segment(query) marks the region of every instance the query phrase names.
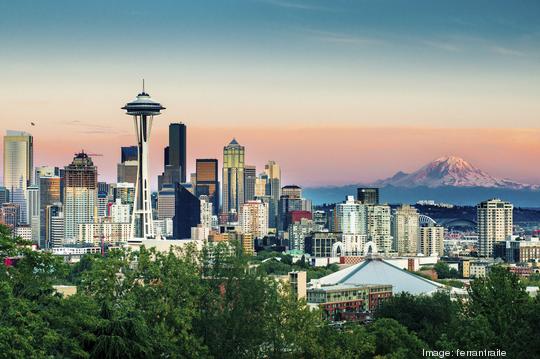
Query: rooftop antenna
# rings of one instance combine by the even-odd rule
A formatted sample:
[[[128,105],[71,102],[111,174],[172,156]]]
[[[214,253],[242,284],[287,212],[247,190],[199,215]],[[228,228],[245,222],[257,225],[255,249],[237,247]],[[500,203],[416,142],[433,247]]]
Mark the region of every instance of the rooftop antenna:
[[[145,93],[145,81],[143,77],[142,82],[142,92]]]

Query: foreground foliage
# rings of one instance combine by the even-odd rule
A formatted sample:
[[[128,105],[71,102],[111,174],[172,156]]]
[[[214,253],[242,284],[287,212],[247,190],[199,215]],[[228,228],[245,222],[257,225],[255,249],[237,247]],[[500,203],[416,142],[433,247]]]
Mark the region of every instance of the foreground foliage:
[[[418,358],[422,349],[498,347],[519,354],[523,352],[523,344],[531,333],[539,329],[538,302],[528,298],[515,278],[507,272],[495,270],[491,277],[473,284],[469,305],[461,305],[442,293],[429,298],[400,295],[381,308],[378,319],[368,325],[349,324],[338,329],[322,321],[319,312],[309,310],[304,302],[295,300],[284,288],[262,270],[249,266],[246,257],[230,253],[229,248],[218,246],[210,253],[188,249],[182,253],[173,251],[162,253],[143,248],[139,252],[119,251],[111,252],[106,256],[86,256],[77,265],[69,266],[50,254],[29,251],[24,242],[12,240],[0,225],[0,262],[7,256],[21,255],[18,264],[9,268],[0,263],[0,354],[12,358],[335,358]],[[64,298],[53,290],[53,284],[71,284],[78,286],[77,294]],[[540,350],[529,342],[528,351],[532,356]]]

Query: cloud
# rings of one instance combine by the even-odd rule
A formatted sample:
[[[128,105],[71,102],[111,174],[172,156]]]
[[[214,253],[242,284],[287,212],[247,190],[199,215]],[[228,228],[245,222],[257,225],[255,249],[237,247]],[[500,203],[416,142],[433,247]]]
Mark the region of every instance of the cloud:
[[[335,11],[338,9],[333,8],[325,7],[317,5],[298,2],[295,2],[283,0],[262,0],[262,2],[272,5],[285,8],[304,10],[327,11]]]
[[[322,31],[312,30],[306,31],[311,34],[313,38],[323,42],[326,42],[340,44],[363,45],[371,45],[382,44],[386,42],[377,38],[352,35],[339,33]]]
[[[526,54],[518,50],[513,49],[500,46],[493,46],[489,47],[489,50],[497,54],[509,56],[516,56],[521,57],[526,56]]]
[[[94,124],[82,122],[79,120],[70,120],[72,121],[67,121],[62,124],[68,126],[76,130],[76,132],[83,134],[113,134],[111,135],[125,134],[127,131],[115,128],[111,126]]]
[[[434,41],[423,41],[424,44],[433,48],[450,52],[458,52],[462,51],[462,48],[458,46],[451,43],[446,42]]]

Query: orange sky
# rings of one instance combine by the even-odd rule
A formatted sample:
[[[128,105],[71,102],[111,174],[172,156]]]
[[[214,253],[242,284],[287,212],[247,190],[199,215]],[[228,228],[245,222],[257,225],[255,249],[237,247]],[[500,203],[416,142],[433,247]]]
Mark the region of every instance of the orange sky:
[[[540,183],[540,172],[537,167],[537,162],[540,157],[539,129],[465,129],[374,127],[313,127],[309,128],[247,127],[236,128],[192,127],[188,125],[188,171],[193,171],[195,158],[218,158],[221,166],[222,149],[234,136],[246,149],[246,162],[262,169],[266,160],[275,160],[281,165],[284,183],[296,183],[304,186],[366,182],[393,175],[397,170],[413,171],[432,159],[445,155],[458,155],[493,175],[531,183]],[[40,136],[41,130],[49,133],[50,129],[32,128],[35,144],[35,164],[64,166],[71,160],[72,154],[82,148],[91,152],[103,153],[104,157],[96,157],[95,162],[99,168],[101,180],[114,181],[116,174],[116,164],[119,159],[119,146],[133,144],[130,122],[126,117],[126,131],[120,133],[96,130],[63,137],[61,130],[55,135]],[[167,121],[156,123],[151,142],[151,164],[152,182],[162,169],[163,156],[162,150],[167,140]]]

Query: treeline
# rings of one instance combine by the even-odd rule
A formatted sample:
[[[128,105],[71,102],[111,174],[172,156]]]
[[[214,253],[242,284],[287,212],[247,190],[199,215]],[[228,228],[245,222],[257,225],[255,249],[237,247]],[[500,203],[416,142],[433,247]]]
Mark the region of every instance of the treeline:
[[[309,310],[303,302],[294,300],[286,289],[260,269],[250,266],[247,259],[219,246],[211,254],[188,249],[181,253],[173,251],[162,253],[143,248],[139,252],[115,251],[105,256],[85,256],[78,264],[70,266],[48,253],[33,252],[10,238],[4,227],[0,227],[0,259],[2,264],[6,256],[21,255],[16,265],[7,267],[0,263],[0,357],[19,358],[374,358],[420,358],[423,349],[437,349],[459,345],[459,349],[494,347],[508,350],[509,355],[521,355],[525,349],[531,358],[539,355],[538,340],[532,333],[538,333],[539,304],[528,297],[515,277],[507,272],[494,270],[491,279],[473,284],[469,305],[454,303],[444,294],[429,297],[398,296],[381,308],[375,321],[368,325],[350,325],[337,329],[322,321],[319,312]],[[53,284],[77,284],[78,293],[65,298],[55,292]]]

